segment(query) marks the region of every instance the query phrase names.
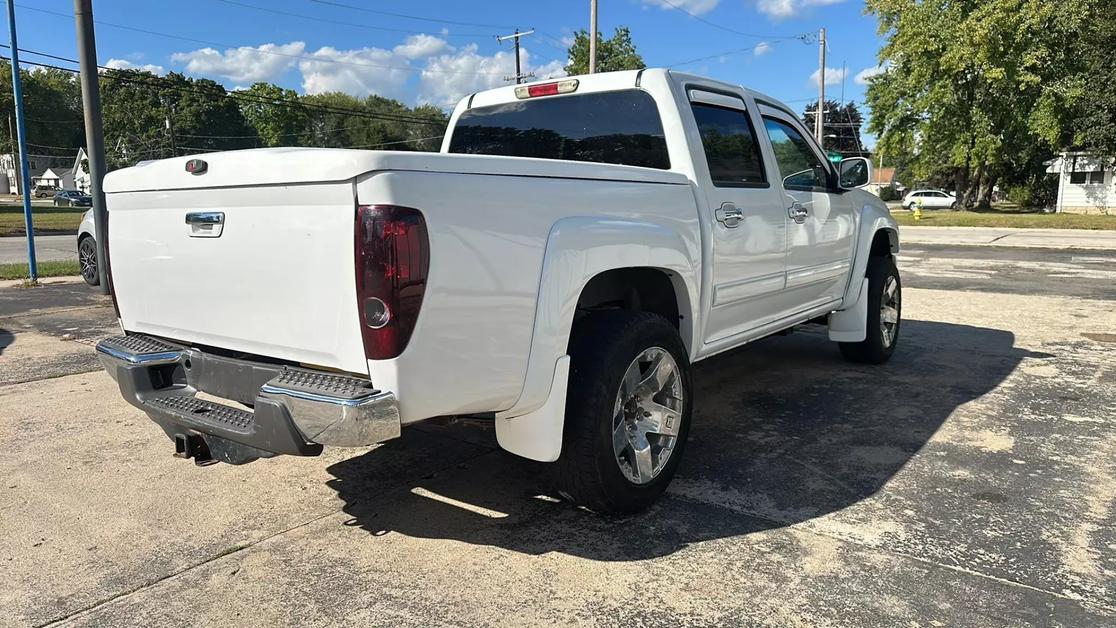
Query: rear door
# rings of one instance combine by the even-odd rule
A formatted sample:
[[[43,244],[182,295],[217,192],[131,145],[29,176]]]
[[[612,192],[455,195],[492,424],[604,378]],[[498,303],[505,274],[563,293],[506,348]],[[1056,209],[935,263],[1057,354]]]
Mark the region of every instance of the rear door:
[[[704,338],[706,343],[715,342],[771,321],[779,314],[778,300],[771,297],[783,290],[785,281],[786,221],[778,191],[773,188],[764,167],[755,120],[741,95],[690,87],[687,93],[701,144],[700,151],[693,151],[699,189],[704,190],[712,226],[712,306],[705,325]]]
[[[810,309],[841,298],[846,286],[855,234],[855,214],[849,198],[837,188],[835,173],[817,145],[797,120],[780,109],[764,106],[763,111],[763,125],[768,136],[778,172],[773,178],[781,193],[782,206],[787,217],[786,290],[785,297],[789,314]]]

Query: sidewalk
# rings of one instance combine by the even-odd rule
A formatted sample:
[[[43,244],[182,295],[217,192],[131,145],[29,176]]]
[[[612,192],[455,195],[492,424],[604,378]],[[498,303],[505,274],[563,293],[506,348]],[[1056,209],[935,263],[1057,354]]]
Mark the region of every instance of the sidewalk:
[[[1116,250],[1116,231],[1105,230],[1055,229],[1021,229],[974,227],[940,227],[900,226],[900,245],[917,244],[1022,247],[1031,248]]]

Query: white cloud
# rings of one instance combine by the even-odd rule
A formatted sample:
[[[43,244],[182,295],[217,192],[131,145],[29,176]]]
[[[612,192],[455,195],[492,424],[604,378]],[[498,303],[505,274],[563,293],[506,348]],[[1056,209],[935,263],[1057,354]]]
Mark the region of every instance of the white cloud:
[[[847,77],[848,73],[847,68],[839,68],[825,67],[825,85],[838,85]],[[809,83],[814,86],[818,86],[819,80],[819,70],[815,70],[810,76]]]
[[[854,78],[855,83],[866,86],[871,78],[887,72],[890,67],[889,61],[882,64],[861,70]]]
[[[270,43],[255,47],[246,46],[233,49],[226,49],[223,53],[209,47],[189,52],[173,53],[170,59],[176,63],[184,63],[187,73],[198,75],[214,75],[232,80],[238,83],[251,83],[259,81],[275,81],[287,70],[295,64],[298,56],[303,53],[305,46],[304,42],[297,41],[282,45]]]
[[[756,7],[758,11],[775,20],[780,20],[792,17],[799,13],[804,9],[815,6],[823,6],[836,4],[844,2],[846,0],[757,0]]]
[[[643,5],[657,6],[669,10],[675,8],[682,9],[695,15],[701,15],[710,12],[719,4],[719,0],[671,0],[668,2],[665,0],[642,0]]]
[[[160,75],[165,74],[165,67],[153,64],[136,64],[125,59],[120,59],[112,58],[107,61],[105,66],[113,69],[124,70],[140,70],[149,72]]]
[[[419,101],[441,106],[452,106],[466,94],[509,84],[503,78],[515,75],[515,55],[510,51],[499,51],[490,56],[478,54],[477,44],[470,44],[451,54],[445,54],[429,59],[420,76]],[[531,53],[523,46],[520,53],[521,71],[535,73],[535,80],[563,76],[565,61],[555,60],[539,65],[533,64]]]
[[[754,56],[759,57],[770,52],[771,48],[770,44],[766,42],[761,42],[755,46],[754,51]]]
[[[404,44],[399,45],[393,48],[393,52],[398,55],[407,59],[417,59],[436,55],[451,51],[453,49],[444,39],[426,34],[417,34],[407,38]]]
[[[338,50],[331,47],[323,47],[309,55],[307,59],[299,61],[298,66],[303,76],[302,87],[307,94],[339,91],[360,96],[374,94],[392,98],[402,98],[407,80],[411,72],[409,60],[392,51],[373,47],[350,50]]]

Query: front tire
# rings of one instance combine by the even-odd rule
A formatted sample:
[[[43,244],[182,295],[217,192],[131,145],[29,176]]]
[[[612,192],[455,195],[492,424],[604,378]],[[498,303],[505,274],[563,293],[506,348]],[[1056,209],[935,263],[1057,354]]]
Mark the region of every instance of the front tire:
[[[898,341],[901,321],[901,283],[894,257],[888,255],[871,257],[867,268],[868,290],[867,334],[865,340],[858,342],[839,343],[840,351],[846,359],[854,362],[872,364],[880,364],[888,361],[893,354]]]
[[[603,514],[630,514],[646,509],[665,491],[677,468],[689,430],[693,393],[688,355],[676,329],[665,318],[648,312],[610,311],[591,314],[575,323],[570,345],[571,364],[562,452],[553,469],[553,480],[558,493],[570,501]]]
[[[80,241],[78,246],[79,266],[82,277],[86,283],[92,286],[99,285],[97,250],[95,241],[92,235],[84,238]]]

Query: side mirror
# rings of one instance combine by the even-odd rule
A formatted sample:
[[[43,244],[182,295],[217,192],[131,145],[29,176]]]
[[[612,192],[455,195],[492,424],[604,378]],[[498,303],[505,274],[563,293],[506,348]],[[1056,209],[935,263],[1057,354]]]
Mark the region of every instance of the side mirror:
[[[851,157],[841,161],[838,168],[839,176],[839,186],[843,189],[852,189],[861,187],[867,185],[871,180],[872,167],[870,162],[867,158],[861,157]]]

